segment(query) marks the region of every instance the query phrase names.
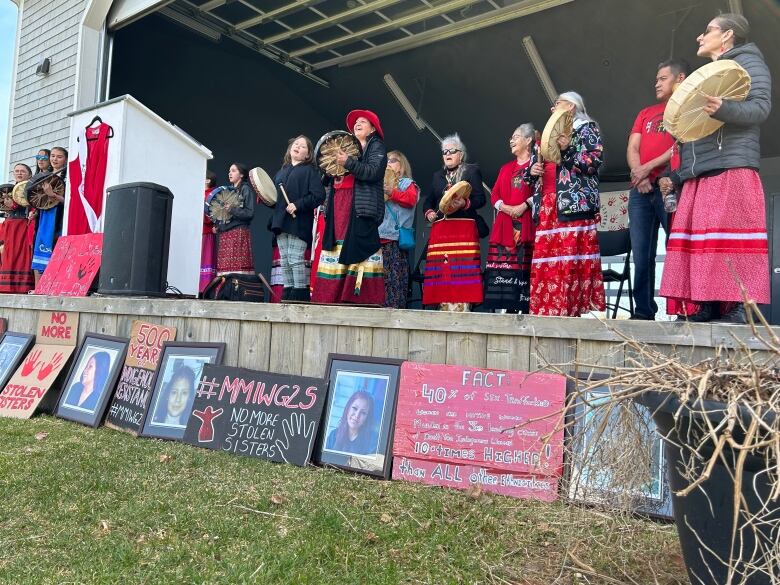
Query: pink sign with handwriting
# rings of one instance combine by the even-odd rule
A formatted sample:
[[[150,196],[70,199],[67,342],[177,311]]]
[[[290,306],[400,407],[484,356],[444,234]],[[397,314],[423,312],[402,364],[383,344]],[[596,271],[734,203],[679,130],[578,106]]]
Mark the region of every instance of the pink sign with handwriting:
[[[563,436],[561,417],[566,391],[566,378],[560,375],[406,362],[402,366],[394,438],[392,478],[463,489],[478,485],[483,490],[510,496],[551,501],[556,499],[563,468]]]

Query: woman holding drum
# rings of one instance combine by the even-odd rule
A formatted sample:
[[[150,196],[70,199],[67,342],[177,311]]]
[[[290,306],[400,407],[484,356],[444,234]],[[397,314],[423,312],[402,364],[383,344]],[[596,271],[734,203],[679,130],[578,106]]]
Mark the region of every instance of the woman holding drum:
[[[691,96],[691,100],[700,100],[699,110],[705,113],[702,134],[682,143],[680,167],[676,177],[682,188],[677,210],[672,223],[660,293],[664,296],[693,304],[698,310],[687,320],[705,322],[721,317],[725,322],[744,323],[746,318],[742,300],[742,287],[746,288],[747,296],[758,303],[770,303],[768,254],[764,194],[758,171],[760,158],[759,127],[768,117],[771,107],[771,82],[769,70],[760,51],[754,43],[748,43],[749,23],[742,15],[722,14],[709,22],[705,31],[697,39],[699,56],[722,64],[708,64],[715,74],[732,77],[723,86],[735,86],[747,75],[749,79],[749,92],[726,99],[708,94]],[[671,113],[668,105],[664,120],[669,132],[682,141],[680,129],[675,127],[675,119],[666,120]],[[697,77],[695,71],[678,90],[683,90],[688,80],[695,84]],[[670,179],[659,183],[664,191],[670,188]]]
[[[534,231],[529,200],[532,194],[529,184],[523,180],[524,173],[529,166],[535,131],[532,124],[526,123],[515,129],[509,140],[509,148],[515,159],[503,165],[500,170],[491,194],[491,200],[496,213],[489,240],[489,246],[485,272],[485,309],[503,309],[511,313],[529,313],[530,273],[534,239]]]
[[[325,192],[321,182],[319,172],[313,164],[313,145],[308,137],[302,135],[290,139],[283,161],[283,165],[274,178],[274,183],[281,192],[276,201],[271,222],[271,231],[275,234],[279,252],[284,284],[282,300],[310,301],[310,277],[305,256],[306,250],[311,247],[314,210],[325,201]]]
[[[602,145],[600,131],[596,123],[587,113],[582,98],[578,93],[571,91],[559,95],[552,108],[553,114],[542,136],[543,152],[548,152],[547,159],[559,159],[541,161],[535,152],[526,179],[534,183],[533,214],[536,229],[531,274],[530,314],[564,316],[579,316],[589,310],[605,310],[605,296],[597,234],[599,207],[600,202],[598,170],[602,162]],[[566,131],[554,136],[554,144],[548,144],[550,123],[569,118],[571,125],[566,124]]]
[[[5,221],[0,224],[0,243],[2,250],[0,257],[0,293],[26,293],[33,288],[34,284],[33,274],[31,270],[31,255],[32,251],[28,238],[28,229],[27,208],[19,202],[15,201],[11,189],[3,189],[3,198],[0,202],[0,206],[6,215]],[[23,163],[17,163],[14,168],[14,175],[15,185],[21,185],[30,179],[32,174],[30,167]],[[14,187],[10,184],[6,187]]]
[[[215,230],[217,234],[217,246],[216,271],[218,276],[235,273],[246,274],[255,274],[254,267],[250,226],[251,221],[254,215],[255,195],[248,181],[248,169],[243,163],[234,163],[229,167],[228,178],[237,196],[233,202],[225,204],[225,212],[229,215],[227,220],[216,223]]]
[[[399,151],[391,151],[388,156],[384,187],[386,209],[383,222],[379,227],[379,233],[382,244],[382,255],[385,274],[385,307],[396,308],[406,308],[409,282],[409,268],[408,251],[399,247],[400,229],[413,229],[414,213],[419,196],[419,188],[412,178],[411,168],[407,158]]]
[[[312,301],[324,303],[348,303],[382,305],[385,299],[384,273],[378,228],[385,214],[383,184],[387,158],[380,121],[374,112],[367,110],[353,110],[347,115],[346,126],[359,141],[362,153],[350,154],[339,148],[333,161],[349,173],[335,178],[327,198],[325,226]]]
[[[34,272],[36,284],[51,258],[57,239],[61,233],[63,224],[65,183],[67,173],[68,151],[62,147],[55,147],[50,150],[49,160],[52,169],[51,173],[40,172],[27,184],[26,195],[32,206],[38,205],[31,267]]]
[[[425,219],[432,224],[426,259],[422,301],[424,305],[439,305],[440,310],[460,312],[469,311],[472,304],[482,303],[483,297],[480,248],[479,239],[488,233],[487,225],[477,212],[486,202],[479,166],[475,164],[466,164],[466,148],[458,135],[454,134],[444,138],[441,143],[443,167],[434,173],[431,186],[426,198]]]

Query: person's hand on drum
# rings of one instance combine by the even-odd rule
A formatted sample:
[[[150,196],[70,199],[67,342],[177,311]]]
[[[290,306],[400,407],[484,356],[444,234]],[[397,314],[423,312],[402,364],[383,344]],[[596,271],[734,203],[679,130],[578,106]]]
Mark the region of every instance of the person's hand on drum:
[[[705,96],[705,103],[702,109],[707,114],[711,116],[715,114],[718,111],[722,104],[722,98],[710,96]]]
[[[344,167],[349,157],[349,155],[345,152],[343,150],[339,149],[338,153],[336,155],[336,161],[340,166]]]
[[[58,194],[54,191],[49,183],[45,183],[41,186],[44,192],[49,198],[54,198],[60,202],[64,202],[64,196]]]
[[[291,203],[288,204],[286,208],[286,212],[291,215],[294,215],[297,210],[297,208],[295,204],[291,202]]]
[[[568,135],[563,135],[563,134],[558,137],[556,141],[558,145],[560,150],[563,151],[567,149],[570,145],[571,141],[571,137]]]
[[[434,210],[430,210],[425,215],[426,219],[429,223],[433,223],[437,218],[437,214]]]
[[[454,211],[456,211],[460,210],[464,208],[466,204],[466,199],[464,199],[460,197],[454,197],[451,203],[451,205]]]
[[[543,175],[544,169],[543,163],[541,162],[537,162],[532,165],[532,166],[530,170],[530,174],[533,176],[539,176]]]

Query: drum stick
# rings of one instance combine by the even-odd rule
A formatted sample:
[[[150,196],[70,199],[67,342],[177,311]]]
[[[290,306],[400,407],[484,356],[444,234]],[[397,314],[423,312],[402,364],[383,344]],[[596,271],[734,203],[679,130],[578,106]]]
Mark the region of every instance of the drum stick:
[[[279,182],[279,186],[281,190],[285,200],[289,206],[290,202],[291,203],[289,199],[283,184]],[[296,215],[293,211],[291,214],[293,218],[296,218]]]

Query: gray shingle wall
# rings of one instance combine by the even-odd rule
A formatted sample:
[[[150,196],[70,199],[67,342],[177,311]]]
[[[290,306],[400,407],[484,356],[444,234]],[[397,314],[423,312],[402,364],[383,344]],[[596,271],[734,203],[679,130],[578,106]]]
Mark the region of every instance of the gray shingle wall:
[[[9,149],[11,165],[18,162],[34,163],[34,156],[40,147],[68,146],[69,124],[67,113],[73,110],[75,85],[79,27],[87,0],[26,0],[23,4],[13,111]],[[36,65],[45,57],[51,58],[50,74],[44,78],[35,75]]]

